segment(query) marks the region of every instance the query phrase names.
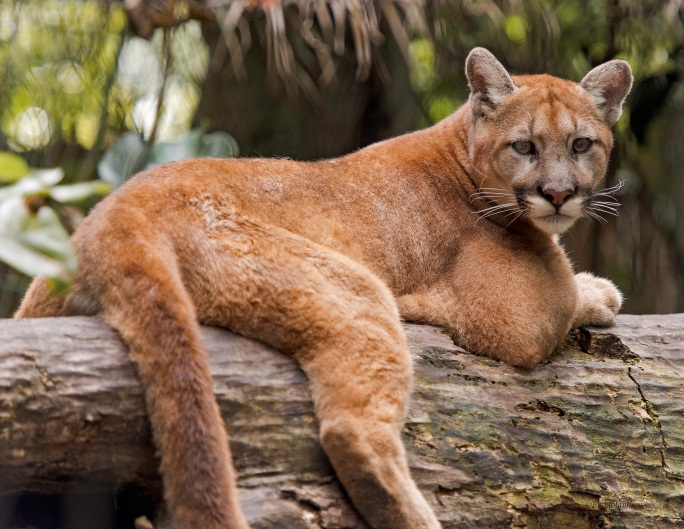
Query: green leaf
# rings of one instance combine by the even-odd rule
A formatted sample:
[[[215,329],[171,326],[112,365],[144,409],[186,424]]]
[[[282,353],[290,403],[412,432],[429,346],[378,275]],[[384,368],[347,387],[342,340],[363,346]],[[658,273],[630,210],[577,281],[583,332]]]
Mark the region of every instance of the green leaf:
[[[182,139],[172,142],[157,143],[152,148],[148,166],[155,166],[179,160],[200,157],[234,157],[238,155],[237,143],[233,137],[223,132],[217,132],[209,134],[205,134],[202,129],[192,129]]]
[[[201,139],[201,149],[197,156],[220,157],[237,157],[239,154],[239,150],[237,142],[233,137],[226,133],[220,131],[213,133],[203,135]]]
[[[22,157],[8,152],[0,152],[0,181],[10,183],[15,182],[29,173],[29,169],[28,165]]]
[[[116,187],[120,186],[133,175],[147,166],[150,153],[150,147],[137,132],[129,132],[124,134],[111,146],[107,149],[97,167],[100,178]]]
[[[50,207],[41,207],[35,215],[30,212],[22,219],[17,239],[20,243],[48,257],[58,260],[70,275],[76,274],[77,258],[69,236],[60,221],[56,213]]]
[[[151,155],[147,166],[156,166],[175,161],[192,158],[199,156],[200,144],[202,133],[201,129],[194,129],[181,139],[174,142],[167,142],[157,143],[152,146]]]
[[[125,133],[110,147],[106,150],[98,166],[98,173],[103,180],[117,187],[139,171],[148,168],[179,160],[200,157],[234,157],[238,155],[238,145],[233,137],[223,132],[217,132],[206,135],[202,129],[193,129],[178,141],[157,143],[151,146],[143,140],[140,134],[133,132]]]
[[[26,207],[22,196],[14,196],[0,202],[0,260],[28,275],[45,277],[52,290],[62,291],[68,287],[77,269],[77,257],[68,235],[54,211],[47,207],[41,207],[35,215]]]
[[[70,282],[69,275],[64,267],[58,260],[47,257],[38,252],[27,247],[8,237],[0,235],[0,260],[13,268],[29,276],[40,276],[53,281],[48,281],[52,291],[55,292],[63,291]]]
[[[112,190],[112,185],[108,182],[98,180],[80,183],[67,185],[54,186],[49,191],[50,196],[55,200],[62,203],[71,203],[80,202],[95,196],[107,195]]]
[[[0,201],[4,200],[10,197],[37,195],[47,195],[50,188],[62,180],[64,173],[61,168],[56,168],[52,169],[35,169],[16,183],[10,186],[0,188]]]

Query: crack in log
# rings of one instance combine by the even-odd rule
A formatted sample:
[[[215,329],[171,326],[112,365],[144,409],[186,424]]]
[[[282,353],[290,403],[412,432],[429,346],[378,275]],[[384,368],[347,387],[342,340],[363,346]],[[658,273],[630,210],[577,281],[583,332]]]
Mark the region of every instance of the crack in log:
[[[33,351],[27,349],[20,355],[25,359],[31,363],[34,368],[39,374],[39,379],[43,387],[47,390],[55,389],[56,385],[48,371],[44,366],[40,365],[36,357],[31,354]]]
[[[606,333],[607,334],[592,333],[584,328],[575,328],[569,332],[560,348],[576,348],[598,359],[611,359],[620,360],[629,365],[637,365],[641,359],[639,355],[630,350],[616,334]]]
[[[535,399],[525,404],[519,404],[514,407],[518,411],[526,410],[527,411],[538,411],[554,413],[558,414],[559,417],[563,417],[567,413],[563,409],[558,406],[552,405],[542,400]]]
[[[656,413],[655,408],[651,401],[647,399],[639,382],[637,381],[632,372],[632,367],[628,367],[627,373],[629,377],[636,386],[646,412],[653,422],[661,440],[660,457],[661,455],[661,464],[663,472],[666,478],[671,479],[684,480],[683,478],[671,473],[665,457],[665,452],[668,446],[662,426],[659,419],[659,415]]]

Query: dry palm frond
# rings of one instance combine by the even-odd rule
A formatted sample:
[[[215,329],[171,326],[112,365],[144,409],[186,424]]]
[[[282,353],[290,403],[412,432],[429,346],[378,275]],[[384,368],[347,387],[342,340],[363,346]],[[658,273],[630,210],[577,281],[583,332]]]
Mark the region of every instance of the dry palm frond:
[[[380,27],[381,20],[385,20],[407,63],[411,64],[409,49],[410,36],[415,32],[427,34],[425,14],[426,0],[124,0],[133,24],[141,36],[149,37],[153,28],[175,25],[191,18],[206,19],[208,14],[216,20],[221,28],[226,51],[229,55],[232,69],[237,78],[244,78],[246,74],[243,63],[245,55],[252,44],[250,21],[257,19],[256,14],[262,14],[257,22],[264,24],[269,73],[284,82],[288,92],[302,91],[312,97],[317,91],[317,86],[325,86],[333,80],[336,68],[333,56],[342,56],[347,49],[353,50],[356,61],[356,78],[361,81],[367,79],[373,66],[377,48],[385,42]],[[316,57],[320,72],[315,82],[298,62],[293,46],[293,39],[300,39]],[[351,43],[347,42],[347,30],[351,36]]]

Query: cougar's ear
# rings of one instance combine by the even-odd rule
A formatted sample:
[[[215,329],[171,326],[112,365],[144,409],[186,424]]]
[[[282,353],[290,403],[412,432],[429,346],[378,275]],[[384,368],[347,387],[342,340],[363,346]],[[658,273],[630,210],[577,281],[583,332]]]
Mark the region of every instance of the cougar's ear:
[[[590,71],[580,83],[580,87],[588,93],[602,114],[607,124],[611,126],[619,119],[622,111],[622,103],[631,89],[633,78],[630,65],[624,60],[612,60],[597,67]]]
[[[517,89],[510,76],[500,62],[485,48],[478,47],[473,49],[469,54],[466,60],[466,73],[471,92],[470,97],[470,102],[473,112],[476,117],[496,108],[498,103]]]

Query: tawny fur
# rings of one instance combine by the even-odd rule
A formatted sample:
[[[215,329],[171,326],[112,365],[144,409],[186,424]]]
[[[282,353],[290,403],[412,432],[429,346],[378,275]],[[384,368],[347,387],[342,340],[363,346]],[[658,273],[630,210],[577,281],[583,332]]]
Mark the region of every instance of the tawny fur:
[[[410,476],[400,436],[411,386],[412,367],[399,318],[448,326],[464,347],[518,366],[531,367],[547,357],[574,324],[611,324],[622,298],[610,281],[574,272],[555,236],[582,215],[605,172],[612,141],[610,130],[632,81],[627,63],[617,60],[591,71],[580,85],[547,76],[511,77],[488,51],[478,48],[468,58],[467,71],[472,93],[470,103],[432,128],[382,142],[341,158],[310,163],[281,160],[235,160],[201,159],[178,162],[141,173],[97,206],[72,237],[81,265],[73,288],[65,297],[51,297],[41,279],[34,281],[16,316],[29,317],[102,313],[128,343],[145,389],[154,438],[160,452],[166,498],[177,528],[244,529],[248,527],[239,508],[227,437],[211,389],[211,380],[197,322],[218,325],[269,343],[294,356],[309,376],[321,430],[322,443],[350,497],[368,522],[376,529],[436,529],[441,526]],[[577,137],[593,140],[587,152],[574,152]],[[535,146],[535,156],[518,153],[526,140]]]

